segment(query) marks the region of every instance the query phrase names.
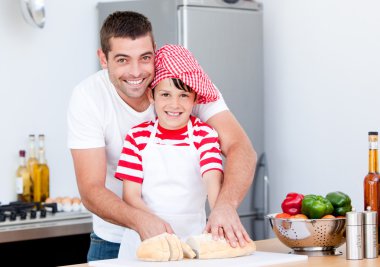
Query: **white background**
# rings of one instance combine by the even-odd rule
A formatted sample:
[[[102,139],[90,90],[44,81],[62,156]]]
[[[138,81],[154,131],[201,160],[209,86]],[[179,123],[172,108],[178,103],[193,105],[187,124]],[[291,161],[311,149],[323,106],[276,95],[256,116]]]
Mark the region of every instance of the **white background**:
[[[329,1],[281,0],[262,0],[264,12],[264,34],[265,144],[269,163],[271,212],[279,211],[281,202],[288,191],[322,194],[337,190],[348,192],[358,210],[363,209],[363,179],[367,171],[367,131],[379,130],[380,124],[379,104],[380,88],[380,2],[373,0],[364,1],[342,0]],[[0,5],[0,68],[1,78],[0,97],[1,141],[0,158],[2,173],[0,177],[0,202],[15,200],[14,174],[18,164],[18,149],[27,149],[27,138],[29,133],[46,134],[46,154],[51,171],[51,196],[78,195],[70,153],[66,145],[66,110],[71,91],[76,84],[98,69],[96,50],[98,46],[98,26],[96,0],[84,0],[46,1],[46,25],[44,29],[35,28],[25,22],[21,16],[19,1],[11,0],[1,0]]]
[[[266,148],[268,156],[271,185],[271,211],[279,211],[281,201],[290,190],[307,194],[312,193],[324,195],[331,191],[340,190],[350,195],[357,210],[363,210],[363,180],[368,170],[368,131],[377,131],[380,127],[379,99],[380,95],[380,17],[378,13],[380,9],[380,2],[373,0],[364,1],[340,0],[329,1],[325,0],[315,1],[296,0],[276,1],[264,0],[264,29],[265,117]]]
[[[32,26],[26,23],[22,16],[19,0],[1,0],[0,5],[0,111],[1,136],[0,163],[2,172],[0,179],[0,201],[4,203],[15,200],[15,173],[18,163],[18,149],[28,149],[28,135],[32,133],[37,134],[44,133],[46,138],[46,155],[51,173],[51,196],[77,196],[78,194],[71,156],[66,143],[66,111],[72,89],[76,84],[99,68],[96,53],[98,46],[98,22],[96,5],[98,1],[94,0],[64,0],[54,1],[46,0],[46,23],[43,29]]]

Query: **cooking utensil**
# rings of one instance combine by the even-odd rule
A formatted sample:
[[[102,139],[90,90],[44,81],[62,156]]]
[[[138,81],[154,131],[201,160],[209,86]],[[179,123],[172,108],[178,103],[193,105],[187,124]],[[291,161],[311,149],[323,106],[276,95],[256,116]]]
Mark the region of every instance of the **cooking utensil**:
[[[276,214],[270,214],[266,216],[268,218],[273,231],[279,240],[284,244],[293,250],[293,254],[302,254],[310,256],[341,255],[341,252],[336,251],[337,248],[345,243],[346,218],[320,219],[299,219],[279,218],[275,218]]]
[[[23,16],[26,21],[30,24],[34,26],[36,26],[40,28],[43,28],[45,24],[45,0],[20,0],[21,7]]]

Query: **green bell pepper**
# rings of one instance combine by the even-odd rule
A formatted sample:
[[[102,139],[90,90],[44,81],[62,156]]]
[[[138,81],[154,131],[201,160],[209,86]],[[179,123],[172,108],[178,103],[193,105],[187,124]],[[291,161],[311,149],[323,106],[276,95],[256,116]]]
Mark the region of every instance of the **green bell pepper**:
[[[342,192],[338,191],[334,191],[336,192],[331,192],[326,195],[326,198],[330,201],[334,208],[333,216],[345,216],[347,211],[348,212],[352,210],[351,200],[350,197],[346,194]]]
[[[319,219],[324,216],[330,214],[332,214],[334,210],[333,206],[329,200],[322,196],[318,195],[308,194],[310,195],[305,195],[305,196],[302,202],[302,207],[301,212],[309,218],[312,219]]]

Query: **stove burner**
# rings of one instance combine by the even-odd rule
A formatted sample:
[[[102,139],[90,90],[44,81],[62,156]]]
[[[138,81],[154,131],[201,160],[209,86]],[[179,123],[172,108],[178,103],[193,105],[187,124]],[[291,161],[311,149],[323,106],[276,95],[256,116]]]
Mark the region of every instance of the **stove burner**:
[[[57,203],[48,203],[32,202],[30,203],[17,201],[15,202],[11,202],[7,205],[0,205],[0,222],[3,222],[7,220],[14,221],[18,218],[21,220],[25,220],[28,218],[32,219],[36,219],[38,213],[40,218],[46,218],[47,212],[49,212],[53,214],[57,212]]]

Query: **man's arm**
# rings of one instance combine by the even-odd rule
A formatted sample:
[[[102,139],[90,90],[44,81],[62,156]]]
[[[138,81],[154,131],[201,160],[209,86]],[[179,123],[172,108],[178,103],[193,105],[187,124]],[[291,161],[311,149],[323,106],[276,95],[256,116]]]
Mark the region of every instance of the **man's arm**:
[[[226,159],[223,184],[214,208],[211,212],[205,230],[212,233],[213,237],[225,236],[233,247],[237,245],[236,240],[241,246],[245,246],[245,241],[249,241],[250,238],[240,221],[240,219],[236,211],[247,192],[253,181],[257,158],[256,153],[247,135],[236,119],[230,111],[223,111],[211,117],[207,122],[218,132],[222,152]]]
[[[82,201],[86,208],[108,222],[126,227],[132,228],[139,233],[142,239],[144,239],[169,231],[170,227],[163,221],[154,215],[138,209],[134,208],[126,203],[119,197],[111,191],[105,187],[106,171],[106,157],[105,148],[94,148],[90,149],[71,149],[79,192],[81,196]]]

